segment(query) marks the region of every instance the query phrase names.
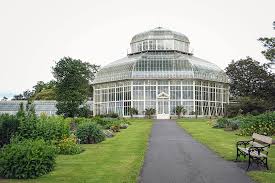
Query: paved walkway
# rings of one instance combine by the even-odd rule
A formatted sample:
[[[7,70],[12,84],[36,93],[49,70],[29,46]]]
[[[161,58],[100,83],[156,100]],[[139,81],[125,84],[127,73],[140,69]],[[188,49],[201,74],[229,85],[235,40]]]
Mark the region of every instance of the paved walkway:
[[[226,161],[219,157],[203,145],[197,142],[172,120],[155,120],[151,135],[149,148],[145,158],[145,160],[140,178],[140,183],[252,183],[253,181],[246,175],[245,171],[239,168],[234,162]]]

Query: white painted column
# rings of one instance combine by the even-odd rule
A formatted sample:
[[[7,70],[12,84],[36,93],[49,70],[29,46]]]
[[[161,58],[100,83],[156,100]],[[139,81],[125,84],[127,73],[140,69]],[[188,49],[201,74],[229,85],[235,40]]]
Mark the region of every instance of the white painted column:
[[[193,111],[196,112],[195,101],[195,80],[193,80]],[[194,115],[195,115],[195,114],[194,113]]]

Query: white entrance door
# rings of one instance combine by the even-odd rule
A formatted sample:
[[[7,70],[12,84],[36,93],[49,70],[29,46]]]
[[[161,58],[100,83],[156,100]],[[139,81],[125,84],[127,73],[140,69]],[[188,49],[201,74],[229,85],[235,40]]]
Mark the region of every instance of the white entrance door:
[[[159,94],[159,95],[157,99],[158,105],[157,115],[157,119],[168,119],[170,118],[169,109],[169,97],[166,93],[163,93]]]

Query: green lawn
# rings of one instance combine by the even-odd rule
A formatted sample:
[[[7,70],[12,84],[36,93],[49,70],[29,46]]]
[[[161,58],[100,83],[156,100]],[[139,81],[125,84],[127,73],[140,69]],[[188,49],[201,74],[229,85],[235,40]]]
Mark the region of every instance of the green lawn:
[[[193,138],[204,144],[219,155],[227,160],[235,160],[236,156],[236,147],[235,145],[238,140],[250,139],[250,137],[243,137],[235,135],[236,132],[229,132],[222,129],[218,129],[212,128],[210,124],[206,122],[209,120],[201,119],[194,120],[188,119],[182,119],[177,121],[187,132],[193,136]],[[262,183],[275,183],[275,146],[273,145],[269,152],[269,164],[271,168],[271,171],[251,171],[247,173],[255,180]]]
[[[134,119],[130,120],[132,124],[126,129],[119,133],[114,137],[98,144],[84,145],[85,151],[78,155],[62,155],[58,156],[55,170],[49,174],[33,180],[27,180],[27,182],[56,183],[60,182],[73,183],[88,183],[92,182],[101,183],[127,183],[136,182],[143,164],[144,157],[147,147],[148,140],[152,125],[151,120],[142,119],[142,120]],[[24,182],[26,181],[10,180],[0,180],[0,183],[5,182]]]

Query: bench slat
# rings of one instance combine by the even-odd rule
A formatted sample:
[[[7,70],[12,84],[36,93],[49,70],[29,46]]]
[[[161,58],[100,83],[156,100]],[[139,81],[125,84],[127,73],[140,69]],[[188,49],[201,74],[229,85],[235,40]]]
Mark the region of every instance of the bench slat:
[[[266,154],[260,153],[259,155],[257,152],[253,151],[250,153],[251,156],[256,157],[267,157]],[[249,155],[248,150],[249,148],[238,147],[238,149],[242,151],[246,154]]]
[[[252,138],[257,140],[268,144],[272,144],[272,138],[267,136],[262,135],[255,133],[254,132]]]

